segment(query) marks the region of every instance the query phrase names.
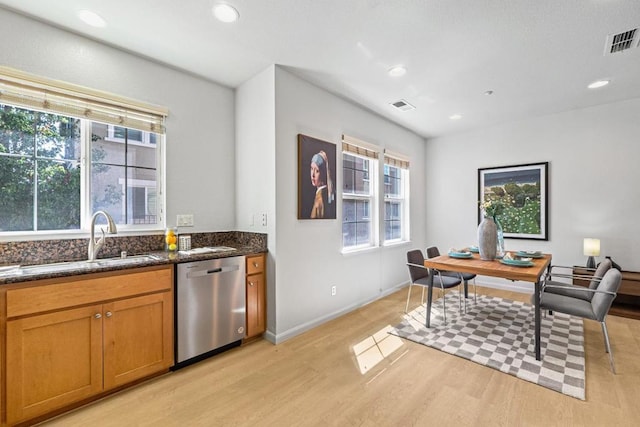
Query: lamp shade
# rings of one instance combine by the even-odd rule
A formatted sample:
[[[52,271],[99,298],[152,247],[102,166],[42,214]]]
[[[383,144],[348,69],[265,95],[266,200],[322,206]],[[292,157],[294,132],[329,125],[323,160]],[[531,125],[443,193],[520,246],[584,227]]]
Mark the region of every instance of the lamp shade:
[[[587,256],[599,256],[600,254],[600,241],[599,239],[591,238],[584,238],[583,247],[584,255]]]

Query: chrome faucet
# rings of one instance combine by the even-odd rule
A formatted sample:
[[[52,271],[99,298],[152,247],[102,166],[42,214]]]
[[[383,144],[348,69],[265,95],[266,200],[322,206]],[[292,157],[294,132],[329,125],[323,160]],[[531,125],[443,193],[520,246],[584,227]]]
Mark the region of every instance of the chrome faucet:
[[[117,234],[117,228],[115,223],[113,219],[107,212],[101,210],[95,212],[92,217],[91,221],[90,230],[90,238],[88,246],[88,261],[91,262],[95,261],[98,253],[101,248],[104,244],[105,240],[105,232],[104,228],[101,228],[102,236],[96,240],[94,236],[95,234],[95,226],[96,220],[99,215],[103,215],[106,219],[108,224],[107,232],[111,234]]]

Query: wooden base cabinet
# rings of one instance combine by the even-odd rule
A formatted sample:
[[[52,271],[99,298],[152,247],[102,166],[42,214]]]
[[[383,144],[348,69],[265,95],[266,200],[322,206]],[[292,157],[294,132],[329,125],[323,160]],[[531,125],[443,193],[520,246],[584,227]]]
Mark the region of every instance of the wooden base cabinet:
[[[246,256],[246,337],[247,339],[257,337],[266,331],[266,287],[265,254]]]
[[[140,269],[132,273],[100,274],[90,278],[46,280],[42,285],[7,290],[6,355],[6,422],[10,425],[38,417],[167,369],[173,365],[173,271],[171,265],[158,268]],[[61,292],[68,298],[44,299]],[[95,304],[76,306],[96,298]],[[70,290],[78,290],[75,298]]]
[[[173,299],[169,291],[135,298],[126,299],[103,305],[103,309],[105,313],[103,333],[104,357],[104,389],[108,390],[134,381],[170,367],[173,363]]]
[[[102,389],[102,319],[96,317],[101,311],[101,306],[97,305],[42,315],[38,315],[7,322],[7,367],[6,371],[7,389],[7,420],[10,425],[22,420],[27,420],[99,393]]]

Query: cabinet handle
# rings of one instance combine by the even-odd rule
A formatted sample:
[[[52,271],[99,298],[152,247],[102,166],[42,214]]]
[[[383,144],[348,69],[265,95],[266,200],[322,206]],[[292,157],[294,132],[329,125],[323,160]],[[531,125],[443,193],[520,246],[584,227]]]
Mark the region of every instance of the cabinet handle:
[[[254,261],[253,266],[257,268],[258,266],[259,268],[259,264],[255,262]]]
[[[109,318],[112,316],[112,312],[108,311],[105,313],[105,315],[108,319]]]
[[[99,313],[97,313],[93,316],[97,319],[99,319],[103,316]]]
[[[249,282],[250,286],[254,286],[254,283],[253,282]]]

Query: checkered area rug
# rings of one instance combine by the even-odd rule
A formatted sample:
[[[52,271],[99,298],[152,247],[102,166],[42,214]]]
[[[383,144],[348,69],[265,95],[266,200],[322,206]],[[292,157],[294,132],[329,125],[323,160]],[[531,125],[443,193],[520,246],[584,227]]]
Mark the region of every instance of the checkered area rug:
[[[585,369],[583,323],[581,319],[558,313],[542,316],[541,333],[541,361],[535,360],[534,308],[528,304],[490,296],[478,295],[476,304],[471,297],[467,301],[467,314],[460,313],[457,294],[453,293],[447,297],[447,325],[443,321],[441,299],[432,303],[431,328],[425,328],[425,305],[405,315],[403,321],[389,332],[394,335],[458,356],[585,401]]]

